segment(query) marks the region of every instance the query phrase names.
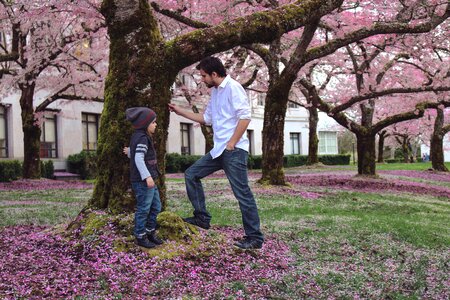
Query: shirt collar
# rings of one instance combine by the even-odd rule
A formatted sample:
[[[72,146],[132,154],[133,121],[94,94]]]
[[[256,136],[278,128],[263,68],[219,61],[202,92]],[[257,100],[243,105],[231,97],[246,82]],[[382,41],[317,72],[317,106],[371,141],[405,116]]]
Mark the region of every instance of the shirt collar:
[[[222,82],[218,87],[224,88],[230,80],[230,75],[227,75]]]

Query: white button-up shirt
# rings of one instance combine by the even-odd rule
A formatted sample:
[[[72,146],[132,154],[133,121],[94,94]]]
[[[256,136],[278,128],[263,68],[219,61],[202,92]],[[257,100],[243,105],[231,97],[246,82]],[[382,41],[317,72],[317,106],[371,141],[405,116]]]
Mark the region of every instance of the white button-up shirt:
[[[246,93],[243,87],[236,81],[227,75],[220,85],[217,87],[213,87],[211,93],[211,98],[204,112],[204,120],[207,125],[212,125],[214,136],[213,135],[214,146],[210,153],[213,159],[219,157],[225,149],[227,144],[234,133],[240,119],[251,119],[251,112]],[[248,152],[249,148],[249,141],[245,132],[243,135],[235,146]]]

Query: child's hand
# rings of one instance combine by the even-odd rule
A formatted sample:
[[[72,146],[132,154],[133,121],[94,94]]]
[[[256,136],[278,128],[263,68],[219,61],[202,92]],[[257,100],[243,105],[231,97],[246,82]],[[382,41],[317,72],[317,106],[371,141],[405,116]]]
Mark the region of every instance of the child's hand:
[[[123,153],[128,156],[129,154],[129,147],[124,147],[123,149]]]
[[[146,183],[149,188],[153,188],[155,185],[155,183],[152,177],[150,176],[146,178]]]

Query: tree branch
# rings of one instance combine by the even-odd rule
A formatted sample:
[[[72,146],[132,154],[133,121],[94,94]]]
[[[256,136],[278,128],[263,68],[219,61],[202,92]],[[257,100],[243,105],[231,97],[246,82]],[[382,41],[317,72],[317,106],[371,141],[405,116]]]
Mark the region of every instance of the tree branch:
[[[321,1],[306,0],[283,6],[277,9],[257,13],[236,19],[230,22],[226,22],[214,27],[196,30],[188,34],[178,37],[173,40],[166,43],[165,46],[168,53],[173,55],[167,58],[174,62],[179,67],[186,67],[194,63],[203,57],[229,49],[235,46],[257,42],[263,43],[272,41],[287,32],[301,27],[320,17],[329,13],[340,6],[344,0],[333,0]]]
[[[191,27],[199,29],[203,28],[207,28],[211,27],[211,25],[203,22],[194,20],[184,16],[179,12],[165,9],[161,9],[158,3],[154,2],[151,2],[151,5],[154,10],[159,13],[166,16],[171,18],[188,26]]]
[[[380,121],[372,126],[371,132],[377,132],[391,125],[401,122],[419,118],[423,117],[424,113],[426,109],[437,108],[442,105],[445,107],[450,107],[450,101],[442,101],[433,103],[427,102],[423,102],[416,104],[415,109],[407,112],[391,116],[385,119]]]
[[[425,87],[411,88],[413,87],[407,88],[396,88],[388,89],[381,91],[377,91],[357,96],[353,97],[347,102],[337,106],[330,113],[338,113],[343,111],[349,108],[353,105],[359,102],[366,100],[373,99],[389,95],[398,94],[418,93],[423,92],[433,92],[446,91],[450,91],[450,86],[436,86],[438,87],[430,86],[423,86]]]
[[[314,85],[305,78],[298,80],[307,91],[307,94],[312,104],[323,112],[330,114],[332,110],[332,106],[321,99]],[[333,115],[333,119],[335,119],[339,124],[355,133],[360,133],[366,130],[365,128],[353,121],[348,118],[342,111],[338,113]]]

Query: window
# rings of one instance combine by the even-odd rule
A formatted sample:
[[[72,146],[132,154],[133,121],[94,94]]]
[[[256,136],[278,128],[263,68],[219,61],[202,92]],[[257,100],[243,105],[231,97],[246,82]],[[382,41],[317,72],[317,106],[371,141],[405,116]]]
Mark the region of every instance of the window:
[[[191,124],[185,123],[180,123],[181,139],[181,154],[184,155],[189,155],[191,154],[190,139]]]
[[[254,154],[253,149],[253,130],[247,130],[247,137],[249,141],[249,153],[250,155]]]
[[[8,149],[7,130],[7,122],[6,109],[4,106],[0,106],[0,157],[4,158],[8,157]]]
[[[257,96],[257,105],[260,106],[264,106],[265,102],[265,100],[266,94],[264,93],[258,93]]]
[[[301,134],[302,133],[290,133],[291,149],[291,154],[301,154],[301,149],[300,144],[301,138],[300,140]]]
[[[46,113],[44,116],[44,121],[42,125],[41,132],[41,139],[40,158],[57,158],[57,147],[56,138],[57,134],[56,129],[56,116],[51,113]]]
[[[290,101],[288,101],[288,108],[299,108],[300,106],[300,105],[294,102]]]
[[[98,135],[99,121],[99,115],[95,114],[82,113],[82,136],[83,150],[88,151],[93,151],[97,150]]]
[[[326,131],[320,131],[319,134],[319,153],[322,154],[336,154],[338,153],[337,144],[337,139],[336,132]]]

